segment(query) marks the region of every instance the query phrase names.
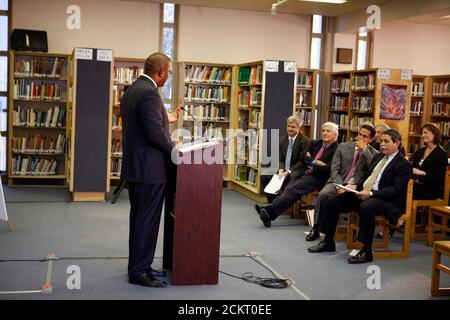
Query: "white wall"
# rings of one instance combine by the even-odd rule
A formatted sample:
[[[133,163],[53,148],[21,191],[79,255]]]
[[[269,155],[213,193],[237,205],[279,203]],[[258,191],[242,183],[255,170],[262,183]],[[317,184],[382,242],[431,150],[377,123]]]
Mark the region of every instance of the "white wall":
[[[400,23],[387,24],[382,25],[382,29],[376,31],[374,35],[374,48],[373,65],[376,67],[399,68],[404,68],[413,69],[414,74],[426,75],[443,74],[450,74],[450,26],[443,26],[422,24]]]
[[[336,33],[334,39],[333,63],[333,67],[332,71],[335,72],[354,70],[356,55],[356,34],[352,34]],[[337,52],[337,48],[347,48],[352,49],[352,64],[340,64],[336,63]]]
[[[268,12],[255,12],[226,9],[217,9],[186,6],[182,6],[180,12],[179,53],[178,61],[217,62],[235,64],[249,62],[264,59],[278,59],[293,60],[297,62],[298,67],[309,67],[310,32],[311,24],[309,16],[303,16],[283,14],[272,15]]]
[[[145,58],[151,53],[159,50],[159,4],[155,3],[136,2],[115,0],[79,0],[75,1],[69,0],[12,0],[13,28],[43,30],[47,31],[49,52],[60,53],[71,53],[74,47],[82,47],[105,48],[114,49],[114,56],[141,58]],[[81,7],[81,30],[69,30],[66,26],[66,21],[69,16],[66,12],[66,8],[73,3]]]

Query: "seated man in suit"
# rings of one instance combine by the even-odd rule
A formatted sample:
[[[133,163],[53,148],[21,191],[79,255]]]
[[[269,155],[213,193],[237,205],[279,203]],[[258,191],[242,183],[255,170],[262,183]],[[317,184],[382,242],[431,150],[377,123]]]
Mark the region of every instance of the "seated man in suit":
[[[356,141],[352,141],[339,144],[332,161],[331,168],[330,177],[323,189],[319,193],[314,212],[314,226],[306,237],[306,241],[312,241],[320,237],[318,227],[323,216],[328,199],[338,193],[344,192],[344,189],[336,189],[333,183],[346,185],[353,184],[361,178],[367,171],[373,156],[379,152],[369,144],[375,136],[375,130],[373,126],[369,124],[363,124],[359,130],[358,136]]]
[[[335,123],[327,122],[322,125],[322,140],[312,141],[308,148],[308,152],[302,154],[301,159],[301,165],[298,170],[292,173],[292,176],[286,186],[276,197],[270,205],[263,207],[255,204],[255,207],[265,227],[271,227],[271,222],[288,209],[303,195],[316,190],[320,190],[328,179],[330,172],[331,161],[337,147],[338,127]]]
[[[277,172],[279,177],[285,176],[285,183],[290,178],[291,173],[299,169],[301,165],[300,159],[300,155],[306,152],[310,141],[309,138],[305,137],[300,131],[302,124],[301,120],[298,116],[292,115],[287,120],[287,134],[281,137],[279,143],[279,168]],[[270,181],[273,175],[262,175],[261,178],[262,189],[264,189]],[[269,203],[272,202],[276,195],[267,193],[266,194]]]
[[[360,190],[356,192],[346,192],[330,198],[319,230],[325,234],[325,240],[307,250],[313,253],[335,251],[334,237],[340,213],[358,210],[360,221],[359,226],[358,241],[362,243],[363,247],[356,256],[349,258],[348,262],[352,264],[371,262],[373,260],[372,253],[372,244],[375,231],[375,217],[380,214],[387,217],[391,223],[395,224],[405,208],[407,185],[412,175],[412,166],[399,152],[401,144],[401,134],[392,128],[383,132],[380,147],[380,153],[374,156],[367,173],[354,185],[349,185],[349,189]]]

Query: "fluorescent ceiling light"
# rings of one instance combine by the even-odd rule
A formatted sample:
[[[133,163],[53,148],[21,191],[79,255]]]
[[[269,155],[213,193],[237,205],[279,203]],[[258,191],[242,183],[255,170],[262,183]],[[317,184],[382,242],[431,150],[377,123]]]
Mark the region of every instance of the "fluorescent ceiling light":
[[[338,4],[342,4],[347,2],[347,0],[301,0],[299,1],[314,2],[327,3]]]
[[[450,15],[447,15],[440,17],[440,19],[446,19],[450,18]]]

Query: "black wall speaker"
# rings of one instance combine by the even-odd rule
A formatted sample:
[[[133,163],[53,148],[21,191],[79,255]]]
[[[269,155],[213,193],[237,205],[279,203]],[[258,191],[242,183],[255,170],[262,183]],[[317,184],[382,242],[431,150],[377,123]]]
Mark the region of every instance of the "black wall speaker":
[[[47,35],[46,31],[31,30],[19,29],[13,29],[11,37],[11,49],[18,51],[31,51],[48,52]]]

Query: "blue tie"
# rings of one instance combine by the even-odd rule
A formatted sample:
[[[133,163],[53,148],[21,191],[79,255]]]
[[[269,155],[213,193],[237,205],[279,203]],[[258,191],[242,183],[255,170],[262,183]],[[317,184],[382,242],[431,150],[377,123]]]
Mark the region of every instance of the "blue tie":
[[[289,137],[289,142],[286,156],[285,167],[285,171],[289,170],[290,169],[290,165],[292,152],[292,148],[294,140],[290,138]]]

